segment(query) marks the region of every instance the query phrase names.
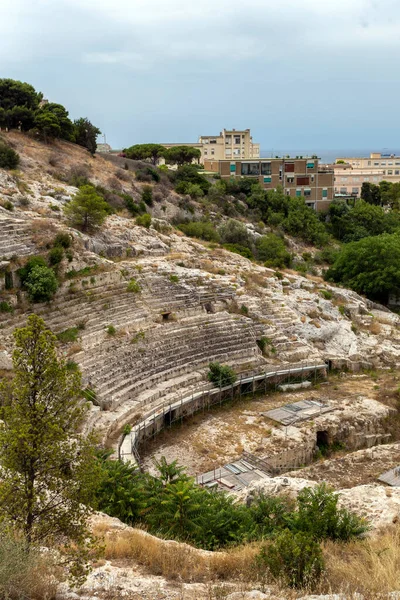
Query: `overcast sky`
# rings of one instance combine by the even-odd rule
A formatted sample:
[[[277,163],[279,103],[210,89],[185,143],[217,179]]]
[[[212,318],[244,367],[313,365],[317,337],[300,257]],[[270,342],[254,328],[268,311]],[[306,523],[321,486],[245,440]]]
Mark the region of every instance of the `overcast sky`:
[[[64,103],[73,119],[85,115],[103,131],[114,148],[147,141],[174,142],[195,141],[200,134],[209,135],[217,133],[223,128],[251,128],[255,141],[260,141],[262,149],[359,149],[399,148],[400,50],[400,0],[1,0],[0,75],[30,82],[51,101]]]

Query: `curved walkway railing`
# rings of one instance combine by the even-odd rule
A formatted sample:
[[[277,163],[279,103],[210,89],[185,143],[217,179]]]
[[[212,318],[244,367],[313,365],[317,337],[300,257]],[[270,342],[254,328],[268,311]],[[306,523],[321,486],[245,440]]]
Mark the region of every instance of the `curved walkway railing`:
[[[229,400],[268,391],[286,381],[302,381],[307,377],[313,376],[315,380],[321,375],[325,377],[329,367],[325,362],[316,364],[285,366],[279,369],[266,371],[248,376],[241,376],[234,384],[224,387],[203,389],[176,401],[160,405],[146,414],[142,418],[122,440],[118,448],[118,455],[121,460],[132,462],[140,466],[140,457],[139,448],[147,440],[154,438],[161,430],[198,412],[209,410],[212,406],[217,405]]]

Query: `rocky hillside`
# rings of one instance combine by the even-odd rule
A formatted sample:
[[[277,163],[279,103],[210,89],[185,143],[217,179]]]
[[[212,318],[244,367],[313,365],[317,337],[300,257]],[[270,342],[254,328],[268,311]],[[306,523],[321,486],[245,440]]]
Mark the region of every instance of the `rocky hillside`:
[[[69,183],[75,177],[88,177],[92,183],[140,197],[142,185],[132,172],[120,169],[100,157],[92,158],[85,150],[63,141],[48,146],[15,132],[7,135],[7,139],[21,155],[21,169],[17,172],[0,171],[0,257],[3,275],[1,297],[3,310],[0,314],[2,333],[0,367],[9,370],[13,328],[24,322],[26,315],[33,311],[43,316],[49,326],[59,336],[62,353],[81,367],[86,385],[93,393],[93,406],[88,425],[99,427],[105,438],[112,439],[125,423],[135,421],[142,412],[163,401],[172,400],[205,384],[208,362],[215,360],[232,365],[239,373],[260,370],[276,365],[331,361],[331,366],[346,366],[354,371],[365,366],[381,368],[398,365],[400,349],[399,317],[350,291],[330,286],[317,277],[303,276],[294,271],[278,272],[257,265],[220,247],[188,238],[172,227],[166,218],[183,209],[183,200],[164,183],[154,184],[157,201],[153,208],[153,222],[149,229],[136,225],[126,209],[119,206],[97,233],[88,235],[66,227],[62,207],[79,190]],[[60,287],[51,303],[30,304],[20,288],[16,271],[30,255],[45,254],[59,230],[68,231],[73,237],[72,249],[59,268]]]

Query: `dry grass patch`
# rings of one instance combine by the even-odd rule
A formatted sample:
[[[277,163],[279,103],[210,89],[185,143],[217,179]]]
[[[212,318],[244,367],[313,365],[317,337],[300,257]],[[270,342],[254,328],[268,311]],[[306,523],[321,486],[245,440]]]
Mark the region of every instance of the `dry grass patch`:
[[[371,323],[371,324],[369,328],[370,333],[371,333],[375,335],[379,334],[381,331],[381,326],[379,322],[375,320]]]
[[[188,545],[160,539],[139,530],[131,529],[123,531],[106,532],[99,524],[95,529],[95,535],[104,536],[105,552],[105,558],[109,560],[130,559],[147,568],[151,574],[165,577],[170,580],[180,580],[186,582],[200,582],[212,580],[230,580],[239,579],[249,581],[254,578],[253,566],[255,557],[260,548],[258,544],[245,545],[225,552],[210,552],[199,550]]]
[[[328,591],[351,593],[359,592],[369,599],[379,594],[385,594],[400,589],[400,527],[396,526],[385,531],[378,535],[362,541],[357,541],[346,544],[338,544],[331,542],[324,544],[324,552],[327,570],[323,590]]]

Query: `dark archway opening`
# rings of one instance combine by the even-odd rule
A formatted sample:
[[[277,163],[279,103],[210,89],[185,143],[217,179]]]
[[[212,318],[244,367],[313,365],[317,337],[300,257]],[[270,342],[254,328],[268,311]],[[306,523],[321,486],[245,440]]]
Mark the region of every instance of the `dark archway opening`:
[[[6,271],[5,274],[5,289],[9,290],[13,288],[13,276],[12,272],[8,271]]]
[[[317,447],[323,455],[327,454],[327,453],[329,449],[329,435],[327,431],[317,431],[317,435],[316,442]]]
[[[169,312],[165,312],[161,314],[163,315],[162,316],[163,322],[165,322],[169,321],[169,320],[171,313]]]

